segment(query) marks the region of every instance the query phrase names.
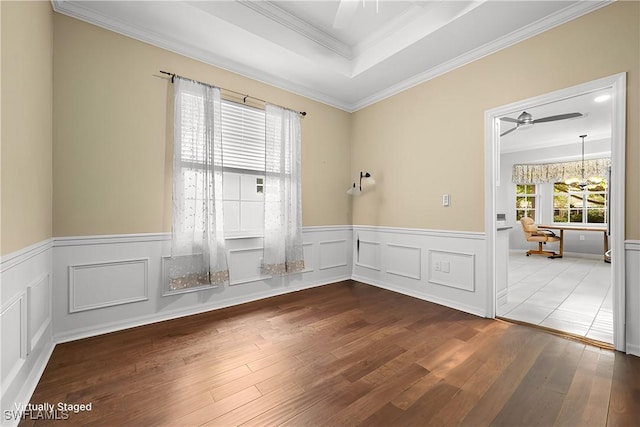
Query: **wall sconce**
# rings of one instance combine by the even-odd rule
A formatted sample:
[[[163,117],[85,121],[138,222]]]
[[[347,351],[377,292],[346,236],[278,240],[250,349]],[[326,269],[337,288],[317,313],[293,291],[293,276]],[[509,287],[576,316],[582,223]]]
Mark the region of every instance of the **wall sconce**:
[[[375,184],[375,181],[369,172],[362,172],[361,170],[360,175],[359,182],[359,186],[356,186],[356,185],[355,181],[352,186],[348,191],[347,189],[347,194],[351,196],[359,196],[362,192],[362,182],[363,178],[367,178],[370,183],[371,184]]]

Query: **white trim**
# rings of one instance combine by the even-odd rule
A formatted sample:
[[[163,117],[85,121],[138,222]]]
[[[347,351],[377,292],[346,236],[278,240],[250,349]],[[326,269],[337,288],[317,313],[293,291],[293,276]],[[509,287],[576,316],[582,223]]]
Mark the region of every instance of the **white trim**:
[[[640,240],[626,240],[625,243],[625,250],[630,251],[640,251]]]
[[[320,241],[318,245],[319,251],[318,249],[320,260],[318,270],[325,270],[335,268],[344,267],[348,266],[348,262],[346,262],[339,264],[333,264],[323,265],[322,249],[323,245],[326,245],[340,243],[345,243],[345,254],[348,254],[348,248],[346,247],[347,239],[332,239],[334,240]],[[348,260],[348,255],[346,259]]]
[[[611,193],[611,247],[614,253],[624,253],[625,219],[625,187],[626,109],[626,73],[620,73],[513,103],[485,111],[484,117],[485,129],[485,229],[487,233],[487,281],[488,285],[487,300],[487,316],[493,318],[496,314],[495,266],[495,241],[496,229],[495,170],[499,169],[499,162],[496,156],[497,142],[499,138],[495,133],[493,124],[502,116],[534,107],[605,88],[613,88],[612,133],[612,160]],[[618,256],[613,258],[612,267],[613,299],[614,309],[614,347],[620,351],[625,351],[626,342],[625,321],[625,256]]]
[[[439,250],[429,249],[427,252],[427,264],[429,267],[427,270],[428,274],[427,281],[429,283],[440,285],[469,292],[475,292],[476,288],[475,283],[475,254],[456,251],[444,250]],[[432,255],[437,253],[442,254],[449,254],[469,258],[471,259],[471,282],[469,286],[467,286],[450,281],[432,279],[432,270],[430,267],[432,264]]]
[[[380,281],[364,277],[365,276],[353,275],[352,280],[360,282],[402,294],[447,307],[461,311],[481,317],[484,317],[484,310],[481,308],[471,306],[447,299],[435,296],[431,294],[418,292],[396,285],[392,286]]]
[[[348,112],[353,112],[349,104],[330,96],[328,96],[309,87],[294,83],[290,80],[284,79],[271,75],[266,75],[260,70],[196,47],[168,39],[160,34],[151,32],[124,22],[109,18],[83,7],[82,2],[71,2],[64,0],[51,0],[55,12],[71,17],[128,37],[166,50],[230,72],[304,97]]]
[[[302,36],[322,46],[347,59],[353,59],[353,52],[349,45],[346,44],[323,31],[311,25],[268,1],[240,1],[239,3],[272,20],[292,30]]]
[[[158,232],[156,233],[142,233],[120,234],[95,235],[81,236],[71,236],[55,237],[46,241],[40,242],[38,245],[51,241],[54,247],[79,246],[97,244],[110,244],[147,242],[158,241],[167,241],[171,240],[171,234],[168,232]],[[352,230],[352,225],[333,225],[329,226],[306,226],[302,228],[302,233],[336,231],[348,231]],[[262,235],[254,236],[235,236],[225,237],[225,240],[231,240],[255,238],[261,238]],[[26,251],[29,247],[17,252],[14,254],[7,255],[7,257],[17,256],[18,252]],[[3,256],[2,262],[5,261]]]
[[[455,58],[352,103],[346,102],[335,97],[326,95],[317,91],[310,86],[297,84],[291,81],[272,75],[267,75],[259,69],[233,61],[211,52],[171,40],[160,34],[120,21],[106,17],[84,7],[81,2],[72,2],[60,0],[51,0],[54,11],[89,23],[129,37],[214,66],[234,73],[305,97],[351,113],[371,105],[439,76],[530,38],[610,4],[610,1],[581,1],[511,33]],[[327,39],[322,40],[316,35],[302,34],[306,37],[327,48]],[[297,29],[291,28],[300,33]]]
[[[302,233],[322,232],[339,231],[351,231],[354,227],[351,225],[330,225],[328,226],[302,226]]]
[[[50,273],[43,273],[26,287],[27,291],[27,326],[28,338],[27,342],[29,354],[34,347],[35,347],[52,323],[52,302],[53,298],[52,287],[52,278]],[[49,294],[49,300],[47,306],[48,312],[46,318],[40,326],[38,330],[31,334],[32,323],[32,293],[34,288],[41,285],[46,280],[45,285]]]
[[[432,68],[403,81],[387,87],[383,90],[366,97],[350,105],[348,112],[355,112],[430,80],[511,46],[526,40],[551,29],[573,20],[610,4],[610,1],[584,1],[577,3],[500,38]]]
[[[242,280],[234,281],[229,280],[229,286],[232,286],[244,284],[273,279],[273,275],[267,275],[261,274],[258,276],[247,278]],[[234,253],[251,252],[263,252],[265,248],[261,247],[256,247],[252,248],[247,248],[228,250],[230,259]]]
[[[136,233],[132,234],[119,234],[101,235],[54,237],[54,247],[76,246],[93,245],[108,244],[131,243],[161,241],[167,241],[171,239],[170,233]]]
[[[34,364],[27,378],[19,391],[15,400],[15,404],[19,405],[24,404],[24,405],[28,404],[31,399],[49,361],[55,348],[56,343],[51,339],[44,347]],[[20,420],[4,420],[4,414],[2,414],[3,418],[3,425],[12,426],[17,426]],[[15,409],[12,405],[11,410]]]
[[[26,247],[6,255],[0,257],[0,274],[44,252],[53,247],[54,239],[50,238]]]
[[[0,321],[5,314],[5,313],[15,306],[18,305],[19,315],[19,324],[15,325],[19,330],[19,341],[20,339],[19,357],[6,375],[5,382],[7,384],[12,384],[18,374],[26,362],[29,350],[28,337],[27,295],[27,291],[25,290],[12,298],[0,308]],[[1,397],[3,400],[6,388],[3,388]]]
[[[311,260],[304,259],[305,267],[301,272],[302,273],[309,273],[315,271],[315,254],[314,245],[312,242],[302,243],[303,249],[303,258],[304,256],[304,247],[309,246],[311,247]],[[311,261],[311,263],[313,267],[311,268],[308,267],[308,261]]]
[[[414,275],[409,273],[391,269],[387,267],[385,270],[386,273],[416,280],[421,280],[422,272],[422,248],[420,247],[406,245],[387,243],[386,246],[388,252],[388,248],[395,247],[399,248],[410,249],[418,252],[418,275]],[[390,258],[387,253],[386,259],[388,260]]]
[[[455,238],[468,239],[485,240],[485,232],[458,231],[452,230],[417,229],[413,228],[405,228],[382,226],[376,226],[354,225],[353,228],[354,231],[367,231],[379,233],[408,234],[413,235],[435,237],[440,237]]]
[[[360,251],[357,249],[355,265],[358,266],[376,271],[381,271],[381,266],[377,266],[364,263],[360,262]],[[382,254],[381,251],[381,242],[371,241],[357,238],[360,244],[369,244],[377,247],[377,254],[380,262]]]
[[[54,338],[56,343],[58,344],[118,331],[131,328],[160,322],[164,321],[208,312],[247,303],[302,290],[331,284],[342,281],[349,280],[351,276],[345,275],[333,277],[319,282],[311,283],[299,286],[294,289],[288,288],[283,288],[261,292],[225,300],[221,302],[217,301],[210,305],[178,309],[161,313],[157,313],[141,316],[130,320],[105,323],[98,327],[80,328],[72,331],[56,334]]]
[[[82,264],[68,265],[69,309],[69,313],[73,313],[103,308],[136,302],[145,301],[149,299],[149,295],[148,291],[149,287],[148,281],[149,271],[149,258],[140,258],[136,259],[131,259]],[[128,264],[142,264],[144,268],[144,295],[130,298],[110,301],[104,303],[81,306],[76,306],[75,301],[75,272],[76,270],[100,267],[126,265]]]

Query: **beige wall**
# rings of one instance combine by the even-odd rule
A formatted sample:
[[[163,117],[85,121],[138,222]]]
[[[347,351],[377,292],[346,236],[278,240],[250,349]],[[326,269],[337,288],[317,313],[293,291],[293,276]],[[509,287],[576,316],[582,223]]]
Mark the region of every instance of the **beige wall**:
[[[484,166],[483,113],[488,109],[620,72],[628,72],[627,133],[627,239],[640,239],[639,113],[640,43],[640,5],[636,2],[619,2],[425,83],[351,115],[320,103],[54,13],[53,214],[53,236],[169,231],[170,227],[170,184],[167,106],[170,87],[167,81],[154,76],[163,69],[309,112],[303,123],[303,225],[362,224],[471,231],[484,230]],[[14,125],[2,130],[3,226],[3,254],[51,236],[49,179],[47,126],[51,126],[45,102],[29,108],[29,124],[34,111],[44,117],[26,133],[16,131],[28,117],[15,118],[16,108],[2,117]],[[3,85],[3,104],[18,93],[47,92],[42,77],[4,65],[13,45],[46,38],[48,25],[18,25],[6,16],[28,6],[4,6],[2,16],[3,80],[12,74],[23,85]],[[360,169],[372,172],[378,182],[375,190],[351,201],[343,193]],[[452,204],[448,209],[441,206],[441,193],[451,193]],[[5,140],[31,138],[17,146],[5,144]],[[30,55],[41,59],[51,53],[36,54],[39,49],[30,49]],[[7,40],[6,34],[24,33],[23,38]],[[46,63],[27,68],[46,71]],[[7,185],[19,177],[25,185]],[[27,160],[32,174],[23,174]],[[25,82],[38,81],[37,89]]]
[[[30,245],[52,237],[52,53],[53,13],[50,2],[13,2],[1,1],[0,5],[1,11],[1,85],[2,89],[1,110],[1,165],[0,188],[1,197],[0,254],[5,255]]]
[[[484,114],[485,110],[614,74],[627,71],[627,163],[626,196],[627,239],[640,239],[640,143],[640,105],[640,2],[618,2],[585,16],[441,76],[353,114],[352,160],[351,167],[353,175],[359,170],[369,170],[377,179],[376,189],[354,200],[353,223],[358,224],[469,231],[484,231]],[[442,193],[451,193],[451,206],[447,208],[441,206]]]
[[[54,19],[54,151],[53,155],[54,193],[53,227],[55,236],[156,232],[169,231],[171,222],[171,175],[167,160],[170,141],[168,137],[167,100],[170,90],[169,81],[157,77],[159,70],[166,70],[198,80],[244,93],[308,113],[302,121],[302,137],[303,222],[305,226],[349,224],[350,218],[346,190],[349,180],[349,144],[350,114],[317,102],[146,44],[56,13]]]

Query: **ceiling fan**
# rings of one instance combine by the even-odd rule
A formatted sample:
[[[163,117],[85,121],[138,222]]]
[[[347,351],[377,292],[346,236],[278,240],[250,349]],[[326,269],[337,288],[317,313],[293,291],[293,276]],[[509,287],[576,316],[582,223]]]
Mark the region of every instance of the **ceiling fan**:
[[[500,120],[513,123],[516,123],[516,126],[500,134],[501,137],[506,135],[514,131],[520,127],[525,126],[530,126],[535,124],[540,123],[563,120],[578,117],[583,116],[583,114],[578,112],[574,113],[570,113],[558,115],[550,116],[534,120],[531,114],[530,114],[525,111],[523,111],[516,119],[508,117],[504,117],[500,118]]]

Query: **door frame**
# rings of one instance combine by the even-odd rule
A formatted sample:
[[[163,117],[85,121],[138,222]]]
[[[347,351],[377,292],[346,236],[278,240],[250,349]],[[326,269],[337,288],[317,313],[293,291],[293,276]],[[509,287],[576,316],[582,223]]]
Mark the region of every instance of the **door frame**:
[[[484,119],[485,135],[485,219],[487,288],[486,316],[492,318],[496,317],[496,277],[495,270],[496,214],[496,184],[500,182],[500,155],[499,118],[509,114],[517,113],[535,107],[603,89],[610,88],[612,93],[611,180],[609,184],[610,224],[612,259],[613,323],[615,350],[626,352],[625,309],[625,251],[624,247],[625,235],[625,170],[626,148],[626,73],[620,73],[592,81],[498,107],[485,111]]]

